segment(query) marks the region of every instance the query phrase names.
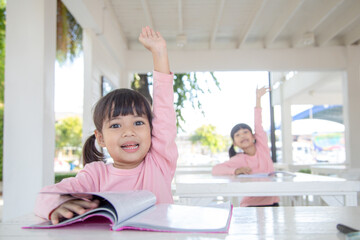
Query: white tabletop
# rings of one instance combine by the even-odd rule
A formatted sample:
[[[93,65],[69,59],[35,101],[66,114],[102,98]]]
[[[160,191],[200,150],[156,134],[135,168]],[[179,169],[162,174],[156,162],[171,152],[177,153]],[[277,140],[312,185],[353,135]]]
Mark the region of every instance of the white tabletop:
[[[311,195],[332,196],[337,195],[346,196],[343,205],[352,206],[357,206],[357,194],[360,190],[360,181],[347,181],[346,179],[309,174],[297,173],[295,177],[283,176],[285,177],[251,178],[243,178],[235,176],[213,176],[210,174],[191,174],[181,175],[176,177],[176,193],[180,198],[189,197],[208,197],[225,196],[229,197],[242,196],[288,196]]]
[[[134,239],[160,240],[175,239],[179,240],[202,239],[225,239],[229,240],[238,239],[295,239],[324,239],[328,240],[337,239],[345,239],[345,235],[338,232],[335,226],[339,223],[347,225],[353,228],[360,229],[360,207],[280,207],[276,208],[234,208],[230,229],[228,234],[218,234],[210,233],[206,234],[188,233],[162,233],[156,232],[134,231],[129,230],[117,232],[109,230],[109,225],[103,223],[83,224],[79,224],[57,229],[21,229],[22,226],[32,224],[40,219],[31,214],[5,223],[0,223],[0,239],[5,240],[23,239],[30,240],[71,239],[87,240],[96,239],[125,239],[129,240]]]
[[[314,165],[309,168],[311,168],[311,172],[314,174],[329,175],[333,174],[338,175],[338,174],[343,172],[347,170],[348,167],[345,165]]]

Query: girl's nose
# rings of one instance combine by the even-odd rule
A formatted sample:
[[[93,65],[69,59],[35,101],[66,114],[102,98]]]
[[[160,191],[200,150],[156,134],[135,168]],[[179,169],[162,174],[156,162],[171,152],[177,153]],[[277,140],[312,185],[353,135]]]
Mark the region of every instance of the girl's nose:
[[[134,130],[131,128],[127,128],[125,129],[124,130],[122,136],[124,137],[128,137],[136,135],[135,134]]]

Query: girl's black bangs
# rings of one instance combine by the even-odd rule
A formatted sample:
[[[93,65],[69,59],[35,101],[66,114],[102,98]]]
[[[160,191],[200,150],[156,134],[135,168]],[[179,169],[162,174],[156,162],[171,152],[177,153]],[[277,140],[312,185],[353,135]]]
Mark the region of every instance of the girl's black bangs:
[[[112,106],[111,109],[107,109],[108,117],[109,119],[114,118],[118,116],[137,115],[141,116],[146,115],[147,115],[144,100],[132,92],[128,92],[124,94],[119,94],[115,96],[111,100],[111,104],[106,106]]]

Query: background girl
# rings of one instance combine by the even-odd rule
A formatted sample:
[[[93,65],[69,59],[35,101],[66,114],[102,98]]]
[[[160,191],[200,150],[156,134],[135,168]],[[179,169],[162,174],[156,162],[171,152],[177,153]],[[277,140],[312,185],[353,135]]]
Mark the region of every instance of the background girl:
[[[270,150],[268,146],[268,141],[266,133],[263,129],[262,125],[261,104],[261,97],[270,89],[264,87],[256,90],[256,103],[254,120],[255,120],[254,128],[256,129],[254,135],[251,128],[248,125],[243,123],[235,125],[231,131],[231,136],[233,143],[229,150],[229,154],[230,160],[228,161],[214,166],[212,170],[212,175],[233,175],[257,173],[268,173],[274,171],[273,163],[270,154]],[[279,198],[277,197],[244,197],[239,206],[278,206]],[[234,148],[235,146],[240,148],[242,152],[237,154]]]
[[[173,203],[171,188],[171,182],[174,175],[178,153],[175,142],[176,132],[176,120],[173,105],[173,75],[170,71],[169,67],[166,43],[161,34],[147,27],[142,29],[139,40],[152,54],[154,66],[153,103],[153,114],[147,100],[139,93],[129,89],[119,89],[111,92],[99,100],[94,110],[93,118],[96,129],[93,135],[89,137],[83,148],[83,155],[85,166],[74,178],[68,178],[56,184],[42,188],[41,192],[95,192],[137,190],[143,189],[153,192],[157,198],[157,203]],[[88,201],[62,197],[52,194],[39,194],[36,203],[35,212],[38,216],[51,219],[53,224],[58,223],[61,218],[71,218],[75,213],[81,214],[90,209],[97,208],[99,201]],[[102,147],[106,147],[114,162],[113,164],[105,164],[103,154],[96,149],[95,140]]]

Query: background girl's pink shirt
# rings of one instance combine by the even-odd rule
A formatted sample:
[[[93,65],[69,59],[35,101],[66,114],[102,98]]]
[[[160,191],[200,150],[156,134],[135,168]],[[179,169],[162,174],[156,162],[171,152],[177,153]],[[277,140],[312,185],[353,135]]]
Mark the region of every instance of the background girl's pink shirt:
[[[246,154],[238,154],[234,156],[228,161],[214,166],[212,170],[212,175],[234,175],[237,168],[244,167],[249,167],[252,169],[252,173],[268,173],[274,171],[273,163],[270,154],[270,150],[268,146],[267,133],[263,130],[262,123],[262,119],[261,108],[255,108],[254,113],[254,118],[255,122],[254,127],[254,134],[256,141],[255,145],[256,147],[256,152],[254,156],[250,156]],[[279,197],[244,197],[240,205],[241,206],[266,205],[270,205],[279,201]]]
[[[148,190],[154,193],[157,198],[157,203],[173,203],[171,188],[171,184],[175,171],[178,154],[175,140],[177,131],[176,126],[176,119],[173,104],[173,74],[166,74],[154,71],[153,110],[154,116],[153,120],[152,143],[150,150],[141,164],[137,167],[133,169],[120,169],[116,168],[111,164],[105,164],[102,162],[95,162],[88,164],[79,172],[75,178],[67,178],[57,184],[44,187],[40,192],[98,192],[113,191],[136,190]],[[70,199],[56,195],[48,194],[39,194],[36,203],[34,213],[43,218],[48,218],[50,213],[61,204]]]

